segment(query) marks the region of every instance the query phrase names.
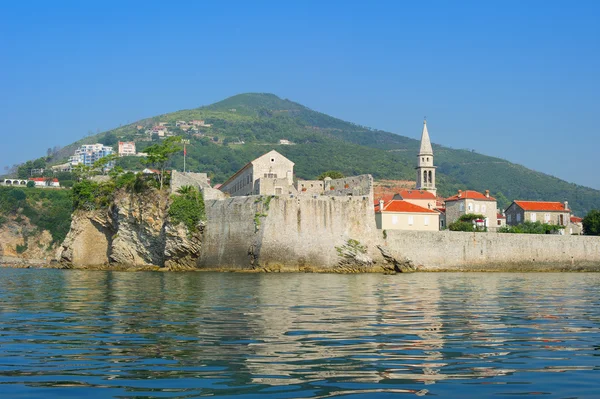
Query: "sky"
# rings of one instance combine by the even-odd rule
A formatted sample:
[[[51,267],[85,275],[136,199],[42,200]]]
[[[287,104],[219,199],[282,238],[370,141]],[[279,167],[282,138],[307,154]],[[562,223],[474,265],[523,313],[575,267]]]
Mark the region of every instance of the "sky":
[[[206,105],[244,92],[268,92],[351,122],[420,139],[423,116],[427,116],[429,132],[433,143],[499,157],[569,181],[600,189],[597,154],[600,137],[600,1],[505,1],[501,2],[461,1],[226,1],[25,1],[0,3],[0,138],[0,175],[4,167],[43,156],[49,147],[68,145],[92,132],[103,131],[149,116]]]

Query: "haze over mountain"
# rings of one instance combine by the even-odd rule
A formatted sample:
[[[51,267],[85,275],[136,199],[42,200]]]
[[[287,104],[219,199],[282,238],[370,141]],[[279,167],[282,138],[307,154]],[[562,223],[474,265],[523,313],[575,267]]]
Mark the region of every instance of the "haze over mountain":
[[[208,172],[216,183],[222,182],[249,161],[269,150],[275,149],[295,162],[295,174],[301,178],[313,178],[327,170],[338,170],[347,175],[370,173],[377,179],[414,180],[418,140],[353,124],[310,109],[300,104],[265,93],[248,93],[234,96],[208,106],[169,113],[146,119],[83,139],[64,148],[52,158],[51,163],[61,163],[82,143],[100,142],[113,146],[120,140],[136,140],[139,152],[152,143],[145,130],[160,122],[166,122],[174,127],[177,120],[202,120],[213,126],[201,128],[199,138],[175,128],[171,128],[175,133],[183,135],[191,140],[187,153],[187,169],[196,172]],[[440,195],[447,196],[459,189],[489,190],[499,199],[499,206],[505,207],[514,199],[568,201],[575,213],[582,215],[591,209],[600,207],[600,191],[567,182],[504,160],[465,150],[455,149],[433,144],[438,180],[437,184]],[[141,168],[140,158],[127,156],[119,161],[125,168]],[[173,159],[173,167],[183,169],[183,155],[178,153]],[[429,123],[429,129],[432,140],[436,141],[436,125]],[[279,145],[280,138],[291,141],[295,145]],[[420,132],[421,125],[414,128]]]

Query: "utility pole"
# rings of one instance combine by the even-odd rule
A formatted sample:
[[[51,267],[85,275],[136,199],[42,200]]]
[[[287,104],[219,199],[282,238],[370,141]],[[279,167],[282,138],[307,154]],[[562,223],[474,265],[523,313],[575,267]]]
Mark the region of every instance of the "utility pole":
[[[185,138],[182,142],[184,146],[184,159],[183,172],[186,173],[186,157],[187,153],[186,149],[186,145],[190,143],[190,140],[186,139]]]

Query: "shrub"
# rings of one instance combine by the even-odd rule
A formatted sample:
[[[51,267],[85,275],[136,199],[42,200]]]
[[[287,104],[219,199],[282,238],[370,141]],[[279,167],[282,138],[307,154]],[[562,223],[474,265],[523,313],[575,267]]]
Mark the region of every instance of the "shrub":
[[[178,224],[183,223],[191,234],[196,231],[198,223],[205,220],[205,211],[202,193],[195,188],[188,187],[184,190],[184,194],[171,196],[172,202],[169,208],[168,214],[174,224]]]

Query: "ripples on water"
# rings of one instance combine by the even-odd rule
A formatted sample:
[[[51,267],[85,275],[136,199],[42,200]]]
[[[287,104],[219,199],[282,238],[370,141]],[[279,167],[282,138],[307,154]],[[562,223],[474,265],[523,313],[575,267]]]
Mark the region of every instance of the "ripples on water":
[[[483,274],[339,275],[295,274],[142,273],[0,269],[0,394],[4,397],[51,397],[188,398],[205,396],[263,398],[439,396],[456,398],[507,397],[526,396],[600,398],[600,274]]]

